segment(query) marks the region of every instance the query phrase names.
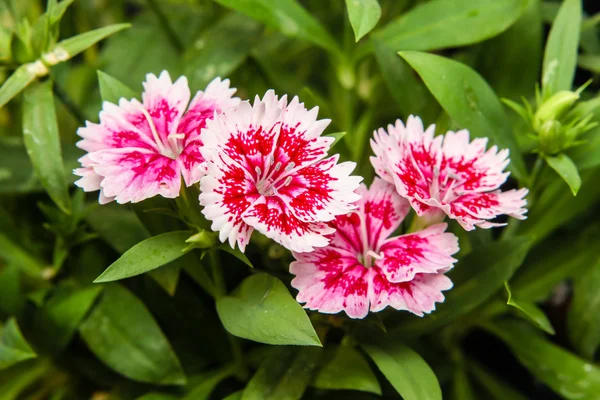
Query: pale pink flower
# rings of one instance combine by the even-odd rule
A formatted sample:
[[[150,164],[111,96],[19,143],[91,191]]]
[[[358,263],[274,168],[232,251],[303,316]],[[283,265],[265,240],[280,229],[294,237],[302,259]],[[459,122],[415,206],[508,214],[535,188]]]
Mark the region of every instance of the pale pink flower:
[[[419,216],[426,214],[429,218],[442,220],[444,213],[453,219],[457,220],[464,229],[473,230],[477,226],[484,228],[505,225],[487,221],[503,214],[520,219],[525,219],[527,189],[503,191],[499,189],[510,173],[503,170],[510,162],[508,149],[499,150],[494,145],[486,151],[487,138],[479,138],[469,141],[469,133],[466,129],[455,132],[450,131],[445,134],[434,137],[435,125],[431,125],[425,131],[421,119],[410,115],[405,126],[399,119],[395,125],[389,125],[387,132],[382,128],[375,132],[371,145],[375,155],[371,160],[373,166],[380,177],[395,185],[399,194],[409,200],[411,205]]]
[[[271,89],[261,100],[257,95],[252,106],[249,102],[243,102],[237,107],[215,116],[202,131],[201,137],[204,144],[201,151],[207,162],[208,173],[201,181],[200,203],[204,206],[203,212],[207,219],[212,221],[212,230],[220,232],[220,241],[228,240],[232,248],[236,243],[243,252],[254,229],[290,249],[300,252],[311,251],[316,247],[326,246],[329,241],[325,236],[334,230],[325,223],[354,208],[353,203],[360,197],[354,193],[362,178],[350,175],[355,166],[353,162],[337,163],[338,155],[325,158],[334,138],[321,136],[330,120],[317,120],[318,107],[308,111],[296,96],[288,105],[286,95],[279,99]]]
[[[170,199],[179,196],[182,176],[187,186],[198,182],[203,174],[201,166],[204,160],[200,151],[201,146],[200,132],[214,112],[239,105],[239,99],[232,97],[236,90],[229,87],[229,80],[214,79],[204,91],[199,91],[188,106],[191,95],[187,80],[184,76],[173,82],[167,72],[163,71],[158,78],[152,74],[147,75],[141,104],[137,99],[128,100],[121,98],[118,105],[104,101],[99,124],[87,122],[77,133],[84,139],[76,144],[88,153],[79,160],[83,167],[74,170],[74,174],[82,177],[75,183],[85,191],[101,190],[99,200],[101,204],[115,200],[119,203],[138,202],[159,194]]]
[[[435,303],[445,301],[442,291],[452,288],[452,282],[443,274],[453,267],[455,259],[450,256],[458,251],[458,240],[452,233],[445,233],[446,223],[440,223],[418,232],[387,238],[398,228],[410,209],[409,203],[399,195],[391,184],[376,178],[369,190],[362,184],[357,191],[362,197],[358,204],[359,210],[338,217],[330,225],[337,230],[330,236],[331,242],[328,247],[318,249],[311,253],[292,253],[297,260],[290,265],[290,272],[296,276],[290,284],[299,291],[297,298],[298,302],[307,304],[303,307],[325,313],[337,313],[343,310],[350,318],[364,318],[369,311],[378,312],[389,306],[399,310],[407,310],[419,316],[435,310]]]

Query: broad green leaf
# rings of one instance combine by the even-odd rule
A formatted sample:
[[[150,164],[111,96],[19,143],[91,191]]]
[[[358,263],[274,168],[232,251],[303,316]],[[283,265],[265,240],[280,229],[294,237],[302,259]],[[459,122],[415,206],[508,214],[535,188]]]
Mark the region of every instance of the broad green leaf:
[[[431,400],[442,399],[442,393],[436,376],[427,363],[422,359],[420,355],[410,348],[401,343],[391,341],[387,341],[377,345],[371,344],[362,346],[380,370],[404,400]]]
[[[335,139],[333,143],[330,145],[330,149],[331,149],[341,140],[345,137],[347,133],[345,132],[335,132],[337,133],[332,133],[323,135],[323,136],[328,137],[332,137]]]
[[[451,396],[450,397],[451,400],[476,400],[477,398],[473,388],[471,384],[467,373],[463,365],[459,365],[454,368]]]
[[[531,240],[526,237],[516,237],[511,239],[492,243],[478,248],[470,253],[455,266],[455,272],[470,273],[470,276],[455,279],[455,274],[451,275],[455,285],[453,289],[445,293],[445,303],[437,304],[435,312],[421,319],[411,318],[402,319],[397,328],[387,330],[388,334],[392,334],[402,337],[414,337],[434,330],[473,310],[487,300],[502,287],[504,281],[508,280],[522,263],[531,246]]]
[[[23,99],[23,129],[24,143],[33,166],[39,179],[51,198],[62,211],[69,214],[71,207],[71,201],[69,196],[67,179],[65,174],[59,134],[51,80],[47,80],[29,86],[24,92]]]
[[[54,57],[58,58],[57,62],[63,61],[71,58],[92,46],[103,39],[131,26],[131,24],[123,23],[121,24],[116,24],[97,29],[66,39],[58,43],[53,51]],[[55,64],[56,62],[51,62],[51,64]]]
[[[532,374],[566,399],[597,399],[600,392],[600,368],[584,360],[547,340],[525,322],[511,320],[486,323],[485,328],[505,342],[517,358]]]
[[[545,160],[552,169],[556,171],[561,178],[567,183],[574,196],[576,196],[581,186],[581,180],[576,166],[570,158],[566,154],[562,153],[555,156],[545,156]]]
[[[492,37],[502,32],[512,25],[523,12],[526,0],[434,0],[418,6],[394,20],[377,32],[376,36],[396,51],[405,50],[417,50],[424,51],[463,46],[479,42]]]
[[[139,97],[132,89],[115,78],[99,70],[97,72],[99,84],[100,92],[102,100],[116,104],[118,104],[120,98],[124,98],[129,100],[134,98]]]
[[[187,382],[178,360],[169,343],[153,318],[142,302],[122,286],[115,284],[104,286],[104,291],[99,303],[79,328],[80,334],[92,352],[104,363],[114,370],[132,380],[162,385],[181,385]]]
[[[578,56],[577,63],[579,67],[587,70],[595,74],[600,74],[600,55],[594,54],[583,54]]]
[[[376,377],[369,365],[360,352],[351,347],[345,346],[339,346],[334,351],[334,356],[319,369],[311,385],[319,389],[340,390],[351,390],[362,391],[381,395],[381,389]]]
[[[91,308],[94,302],[102,290],[101,286],[90,287],[74,290],[71,288],[65,286],[59,287],[59,291],[53,296],[48,301],[38,312],[36,323],[39,328],[36,333],[42,340],[47,350],[52,353],[56,354],[63,350],[68,344],[82,321]]]
[[[580,274],[575,278],[573,291],[574,293],[569,313],[567,315],[567,324],[570,341],[579,354],[588,359],[593,360],[596,352],[600,344],[600,289],[600,263],[597,258],[596,261],[592,263]]]
[[[272,349],[270,354],[261,364],[258,370],[248,383],[242,394],[241,400],[299,400],[307,387],[322,355],[322,349],[316,348],[285,347],[281,346]]]
[[[381,16],[381,8],[377,0],[346,0],[346,5],[348,13],[348,16],[354,32],[356,41],[357,42],[374,28]]]
[[[184,55],[185,74],[190,81],[190,87],[203,88],[213,79],[217,76],[225,77],[229,75],[244,63],[253,48],[261,37],[262,26],[252,19],[237,13],[230,13],[209,28],[201,35]],[[227,46],[222,45],[227,42]]]
[[[521,96],[528,97],[534,93],[535,84],[539,81],[539,76],[542,60],[542,51],[543,27],[540,10],[540,0],[529,0],[523,13],[516,23],[503,33],[487,42],[481,49],[477,69],[495,90],[499,97],[512,99],[520,101]]]
[[[37,357],[37,355],[31,348],[27,342],[23,337],[21,332],[14,317],[13,316],[0,330],[0,371],[20,362]]]
[[[277,29],[287,36],[303,39],[332,52],[337,54],[340,51],[336,42],[317,20],[309,13],[295,0],[217,0],[221,5],[231,8],[262,22],[268,26]]]
[[[29,275],[35,277],[40,277],[44,266],[44,262],[29,254],[31,253],[18,245],[6,235],[0,232],[0,258],[11,263]]]
[[[37,76],[32,64],[25,64],[16,69],[14,73],[8,78],[0,88],[0,109],[14,97],[22,91],[35,80]]]
[[[270,275],[263,273],[257,273],[244,280],[231,296],[226,296],[217,300],[217,310],[224,327],[233,335],[263,343],[278,345],[296,345],[321,346],[319,339],[306,313],[290,294],[288,290],[280,280]]]
[[[373,46],[376,59],[386,84],[392,97],[400,108],[400,115],[405,119],[411,114],[420,116],[425,124],[433,123],[440,110],[435,100],[425,85],[417,77],[410,68],[408,64],[401,58],[388,46],[383,41],[376,39],[371,39]],[[405,95],[410,92],[410,96]]]
[[[533,302],[518,300],[513,297],[508,282],[505,282],[505,287],[508,295],[507,304],[513,307],[517,310],[528,320],[547,333],[554,335],[555,331],[550,322],[542,310],[539,309]]]
[[[542,83],[543,92],[545,96],[549,96],[561,90],[571,90],[576,67],[582,16],[581,4],[581,0],[565,0],[562,4],[557,16],[552,25],[546,45],[543,62]]]
[[[254,268],[252,264],[245,254],[240,251],[239,248],[232,248],[228,243],[224,243],[219,246],[219,250],[220,249],[232,255],[238,259],[251,268]]]
[[[497,400],[527,400],[527,398],[515,389],[511,387],[511,385],[503,381],[485,369],[485,368],[474,361],[470,361],[467,363],[468,369],[471,374],[486,390],[490,394],[492,399]]]
[[[501,148],[509,149],[511,162],[508,167],[519,180],[523,180],[526,175],[524,163],[501,104],[495,93],[476,71],[461,63],[439,56],[425,53],[409,51],[399,54],[416,70],[432,93],[453,120],[457,122],[460,126],[469,130],[472,137],[489,137],[494,144]]]
[[[35,359],[21,363],[3,371],[0,375],[0,400],[21,400],[28,389],[50,372],[49,363],[39,359]]]
[[[219,370],[202,373],[199,377],[200,383],[191,389],[182,400],[208,400],[212,392],[219,383],[233,374],[234,370],[233,366],[227,366]]]
[[[592,262],[600,256],[600,248],[596,246],[590,247],[589,243],[593,242],[600,234],[600,226],[596,225],[590,226],[577,235],[570,235],[569,240],[565,241],[563,237],[554,238],[539,246],[528,256],[523,266],[510,282],[511,290],[515,297],[523,301],[536,302],[546,300],[555,286],[566,279],[578,275],[583,269],[588,267]],[[569,192],[567,196],[572,197]]]
[[[167,232],[147,239],[137,244],[127,251],[116,261],[107,268],[94,282],[97,283],[114,281],[138,275],[153,270],[166,264],[184,255],[184,250],[188,245],[184,241],[192,235],[192,231],[175,231],[173,232]]]

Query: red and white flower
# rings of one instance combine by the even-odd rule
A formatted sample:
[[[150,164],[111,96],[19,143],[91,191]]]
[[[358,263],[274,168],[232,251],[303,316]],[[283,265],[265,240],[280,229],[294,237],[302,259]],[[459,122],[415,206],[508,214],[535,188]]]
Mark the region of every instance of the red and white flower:
[[[220,241],[228,240],[232,248],[236,243],[243,252],[254,229],[292,250],[300,252],[312,251],[316,247],[326,246],[329,240],[324,236],[334,231],[326,222],[356,207],[352,204],[360,197],[354,193],[362,178],[350,175],[355,166],[353,162],[337,163],[338,155],[325,158],[334,138],[321,136],[330,120],[317,120],[318,107],[308,111],[296,96],[288,105],[286,95],[279,99],[271,89],[261,100],[257,95],[252,106],[249,102],[243,102],[237,107],[216,115],[202,131],[201,138],[205,145],[200,149],[207,162],[207,175],[201,179],[200,203],[204,206],[203,212],[207,219],[212,221],[212,230],[220,232]]]
[[[119,203],[138,202],[158,194],[172,199],[179,195],[182,176],[187,186],[198,182],[204,173],[200,166],[205,161],[200,152],[201,147],[200,132],[214,112],[239,105],[239,99],[232,97],[236,90],[229,87],[229,80],[214,79],[204,91],[199,91],[188,106],[191,95],[187,80],[184,76],[173,82],[167,72],[163,71],[158,78],[152,74],[147,75],[141,104],[137,99],[128,100],[121,98],[118,105],[104,101],[99,124],[87,122],[77,133],[84,139],[76,144],[88,153],[79,160],[83,167],[74,170],[74,174],[82,177],[75,183],[86,191],[100,190],[99,202],[103,204],[115,200]]]
[[[464,229],[473,230],[477,226],[484,228],[505,225],[488,221],[502,214],[525,220],[527,189],[503,191],[499,189],[510,173],[503,170],[510,162],[508,149],[499,150],[494,145],[486,151],[487,138],[476,138],[470,142],[468,130],[450,131],[445,134],[434,137],[435,124],[425,130],[419,117],[409,116],[406,126],[399,119],[394,126],[389,124],[387,132],[382,128],[375,132],[371,145],[375,155],[371,160],[373,166],[380,177],[395,185],[399,194],[406,198],[419,216],[425,215],[433,220],[442,220],[444,213],[459,222]]]
[[[339,217],[329,224],[337,230],[330,236],[331,242],[327,247],[318,249],[311,253],[292,253],[297,260],[290,265],[290,272],[296,276],[290,284],[299,291],[297,298],[298,302],[307,304],[303,307],[325,313],[337,313],[344,310],[350,318],[364,318],[369,311],[378,312],[389,306],[399,310],[406,310],[420,316],[435,310],[435,303],[444,301],[443,291],[452,288],[452,282],[443,274],[453,267],[455,259],[450,256],[458,251],[458,240],[452,233],[445,233],[446,223],[440,223],[418,232],[392,237],[388,237],[398,228],[410,209],[409,203],[399,195],[391,184],[376,178],[368,191],[364,184],[357,191],[362,197],[358,204],[359,209]]]

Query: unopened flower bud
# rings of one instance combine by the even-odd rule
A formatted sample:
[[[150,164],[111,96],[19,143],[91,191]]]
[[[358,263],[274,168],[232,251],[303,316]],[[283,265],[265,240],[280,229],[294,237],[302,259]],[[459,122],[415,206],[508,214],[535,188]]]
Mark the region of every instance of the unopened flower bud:
[[[540,144],[540,148],[544,154],[555,154],[559,152],[563,149],[565,140],[564,130],[562,124],[555,120],[550,120],[543,124],[538,131]]]
[[[539,133],[542,126],[546,124],[547,122],[560,119],[580,97],[577,92],[565,91],[560,91],[552,96],[539,107],[534,116],[534,129]]]
[[[211,232],[203,230],[193,235],[186,240],[186,243],[189,243],[191,247],[202,249],[207,249],[213,247],[217,242],[217,236],[215,232]]]

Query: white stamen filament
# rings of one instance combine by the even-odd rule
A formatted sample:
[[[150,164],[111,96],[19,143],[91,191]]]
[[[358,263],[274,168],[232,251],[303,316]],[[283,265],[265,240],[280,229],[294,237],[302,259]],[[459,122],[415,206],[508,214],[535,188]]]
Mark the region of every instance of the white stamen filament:
[[[145,117],[149,125],[155,141],[160,153],[163,155],[172,159],[176,159],[178,155],[174,153],[172,149],[167,147],[162,141],[157,131],[151,116],[150,115],[147,110],[142,107],[138,107]],[[171,141],[170,136],[168,139],[170,143]],[[183,135],[181,134],[174,134],[177,135]]]

